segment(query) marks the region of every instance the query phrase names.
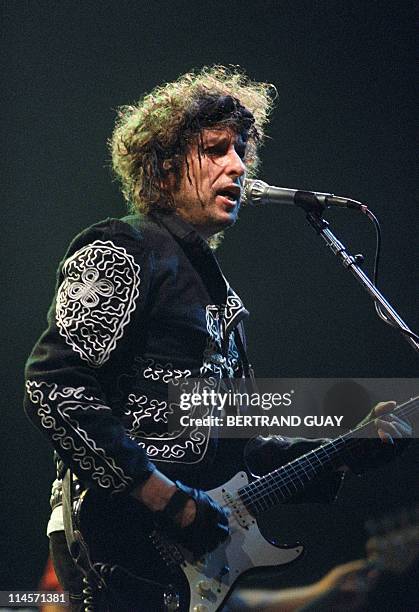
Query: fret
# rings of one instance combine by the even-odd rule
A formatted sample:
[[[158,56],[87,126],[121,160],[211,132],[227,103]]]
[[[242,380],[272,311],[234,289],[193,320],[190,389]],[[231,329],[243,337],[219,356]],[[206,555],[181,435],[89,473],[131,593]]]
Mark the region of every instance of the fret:
[[[281,493],[284,498],[287,498],[292,496],[294,492],[289,488],[289,484],[292,483],[290,479],[286,480],[281,477],[276,477],[276,478],[272,480],[277,481],[277,485],[275,482],[275,484],[279,489]]]
[[[293,484],[295,488],[296,492],[297,491],[302,488],[304,488],[306,483],[302,480],[301,476],[298,471],[300,466],[299,464],[299,460],[295,460],[297,461],[289,464],[290,469],[292,469],[296,478],[297,478],[298,482],[298,484],[293,478]],[[296,465],[294,468],[294,463],[296,463]]]
[[[271,478],[271,487],[269,493],[275,491],[279,491],[282,498],[287,498],[292,496],[293,492],[288,486],[289,483],[283,480],[277,476]]]
[[[307,456],[307,458],[308,462],[312,465],[314,472],[313,476],[318,474],[319,471],[323,469],[324,465],[324,464],[321,458],[321,447],[318,448],[320,449],[316,449],[313,453],[312,456]],[[314,463],[312,463],[312,459],[313,461],[317,461],[318,465]]]
[[[299,464],[307,479],[310,481],[312,476],[316,473],[314,468],[311,466],[310,462],[305,459],[305,457],[301,457],[299,460]],[[305,466],[306,465],[311,468],[312,472],[310,475],[310,472],[306,471]]]

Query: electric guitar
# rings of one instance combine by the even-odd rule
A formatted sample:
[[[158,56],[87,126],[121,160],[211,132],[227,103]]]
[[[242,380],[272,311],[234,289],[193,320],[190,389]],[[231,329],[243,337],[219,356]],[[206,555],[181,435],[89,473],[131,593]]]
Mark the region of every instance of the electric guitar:
[[[188,550],[167,539],[157,528],[152,514],[134,499],[128,496],[115,496],[111,498],[97,490],[89,489],[83,493],[75,508],[76,534],[82,546],[86,545],[90,564],[98,585],[107,588],[111,598],[113,592],[119,593],[110,609],[114,612],[118,610],[149,612],[213,612],[219,610],[231,592],[236,581],[243,573],[256,567],[277,566],[292,563],[302,555],[304,549],[301,544],[290,546],[267,540],[260,533],[256,518],[264,512],[292,498],[320,477],[345,463],[345,455],[364,441],[371,422],[328,442],[293,461],[251,482],[245,472],[239,472],[230,481],[207,493],[229,512],[230,535],[226,541],[199,560],[195,560]],[[419,406],[419,396],[397,407],[393,412],[402,418],[413,414]],[[120,598],[120,592],[124,592],[124,603]]]

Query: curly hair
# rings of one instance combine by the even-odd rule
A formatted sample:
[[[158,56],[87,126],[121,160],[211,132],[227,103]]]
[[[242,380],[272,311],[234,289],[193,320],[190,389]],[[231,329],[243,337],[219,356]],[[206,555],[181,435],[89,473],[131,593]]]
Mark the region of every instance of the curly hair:
[[[276,92],[273,85],[250,81],[240,68],[216,65],[189,72],[179,77],[176,81],[159,86],[139,100],[137,104],[120,107],[114,132],[109,142],[114,173],[121,183],[123,194],[131,210],[148,214],[153,208],[174,209],[174,204],[171,192],[165,185],[168,174],[172,173],[177,188],[185,164],[190,181],[187,157],[188,148],[194,142],[198,142],[198,155],[203,155],[202,130],[206,128],[217,129],[231,128],[238,133],[243,133],[247,141],[245,162],[249,173],[255,172],[258,162],[258,149],[264,137],[264,131]]]

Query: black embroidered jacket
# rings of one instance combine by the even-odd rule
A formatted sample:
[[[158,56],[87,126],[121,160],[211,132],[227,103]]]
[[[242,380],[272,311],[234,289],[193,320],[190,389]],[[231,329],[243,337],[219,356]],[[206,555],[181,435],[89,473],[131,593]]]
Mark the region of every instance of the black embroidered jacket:
[[[241,370],[233,333],[238,323],[248,314],[239,298],[226,282],[208,245],[192,228],[175,215],[156,214],[152,217],[131,216],[121,220],[109,219],[90,227],[75,238],[58,270],[57,289],[48,317],[48,327],[37,343],[27,363],[25,408],[32,421],[49,437],[59,455],[81,480],[115,492],[128,491],[148,476],[157,462],[165,473],[173,471],[179,479],[182,475],[181,466],[186,467],[189,482],[200,463],[213,459],[216,442],[210,437],[210,428],[191,427],[188,431],[168,431],[167,416],[173,408],[167,401],[166,382],[188,377],[233,377]]]
[[[48,314],[48,327],[35,346],[26,366],[25,410],[30,418],[49,438],[62,461],[88,486],[93,485],[114,493],[128,492],[150,475],[156,465],[169,476],[206,489],[216,487],[242,467],[243,451],[252,473],[267,472],[322,442],[276,437],[255,439],[245,448],[244,440],[216,440],[209,427],[169,428],[168,416],[175,408],[167,399],[167,383],[190,377],[210,379],[229,378],[241,375],[242,367],[233,332],[248,314],[237,294],[229,287],[210,248],[192,227],[173,214],[156,213],[149,217],[130,216],[121,220],[109,219],[92,226],[74,238],[58,271],[56,294]],[[311,499],[335,496],[335,486],[329,479],[325,490],[320,486]]]

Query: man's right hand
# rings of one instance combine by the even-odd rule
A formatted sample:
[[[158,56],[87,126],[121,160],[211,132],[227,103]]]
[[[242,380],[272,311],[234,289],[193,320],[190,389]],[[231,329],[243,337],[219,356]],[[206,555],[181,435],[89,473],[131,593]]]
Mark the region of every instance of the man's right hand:
[[[177,481],[178,496],[180,494],[184,495],[185,504],[184,509],[191,500],[195,503],[196,511],[194,520],[188,526],[182,526],[176,518],[180,515],[171,516],[169,503],[167,510],[163,511],[162,524],[164,527],[168,522],[168,531],[173,533],[173,537],[180,543],[193,552],[196,558],[214,549],[229,536],[229,530],[228,515],[222,507],[202,490],[188,487]]]
[[[155,513],[162,528],[168,535],[187,548],[198,557],[214,549],[229,536],[228,518],[227,514],[216,501],[209,497],[204,491],[188,487],[179,482],[176,484],[156,469],[148,480],[137,487],[131,494]]]

